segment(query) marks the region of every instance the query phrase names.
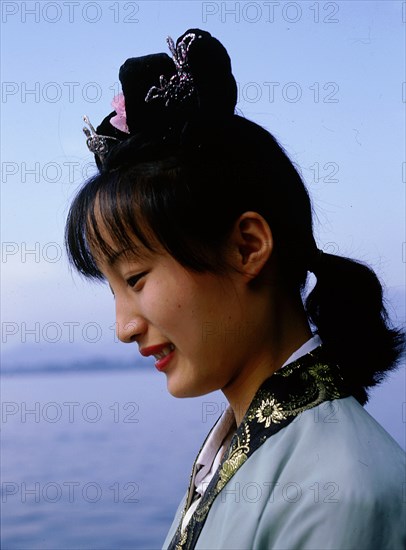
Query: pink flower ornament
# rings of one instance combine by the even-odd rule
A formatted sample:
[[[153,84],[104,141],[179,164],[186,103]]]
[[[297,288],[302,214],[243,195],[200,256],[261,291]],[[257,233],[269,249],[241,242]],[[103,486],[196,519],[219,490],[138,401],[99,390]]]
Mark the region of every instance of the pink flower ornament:
[[[126,119],[125,102],[124,93],[120,93],[115,96],[111,104],[117,114],[109,120],[112,126],[121,131],[125,133],[130,133],[127,125]]]

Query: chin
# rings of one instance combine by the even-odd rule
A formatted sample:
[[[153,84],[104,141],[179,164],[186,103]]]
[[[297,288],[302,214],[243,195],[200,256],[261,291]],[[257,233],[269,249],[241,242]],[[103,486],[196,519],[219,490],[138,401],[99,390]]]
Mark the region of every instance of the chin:
[[[212,389],[206,389],[202,387],[198,387],[191,385],[193,384],[188,385],[184,383],[179,383],[179,384],[172,382],[168,379],[167,383],[167,387],[168,391],[173,397],[180,398],[189,398],[202,396],[212,392],[218,388]]]
[[[181,387],[177,387],[177,386],[173,388],[168,385],[168,391],[173,397],[178,398],[187,398],[198,397],[205,394],[206,392],[201,393],[201,392],[191,390],[190,388]]]

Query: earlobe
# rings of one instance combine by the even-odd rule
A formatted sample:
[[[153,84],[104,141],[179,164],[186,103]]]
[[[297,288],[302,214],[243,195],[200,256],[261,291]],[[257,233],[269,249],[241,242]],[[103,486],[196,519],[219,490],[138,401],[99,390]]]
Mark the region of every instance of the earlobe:
[[[273,242],[272,233],[268,223],[261,215],[256,212],[250,211],[241,215],[235,222],[231,238],[236,260],[238,264],[239,271],[247,275],[250,280],[258,276],[270,258],[273,248]]]

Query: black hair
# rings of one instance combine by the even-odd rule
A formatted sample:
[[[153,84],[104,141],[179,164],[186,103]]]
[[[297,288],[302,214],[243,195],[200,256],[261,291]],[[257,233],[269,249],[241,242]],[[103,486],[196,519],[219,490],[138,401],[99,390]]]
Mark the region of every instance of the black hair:
[[[95,259],[94,250],[111,259],[116,251],[104,239],[97,221],[96,206],[103,225],[117,249],[132,248],[134,235],[147,249],[154,250],[159,244],[182,265],[190,270],[219,272],[226,269],[224,252],[228,236],[236,219],[245,211],[256,211],[266,219],[273,234],[274,250],[285,284],[291,293],[297,293],[303,298],[305,310],[320,336],[327,354],[338,364],[352,394],[363,404],[368,400],[367,390],[381,381],[388,372],[397,366],[404,344],[404,332],[391,326],[384,303],[382,286],[373,270],[365,264],[348,258],[328,253],[318,254],[313,232],[312,206],[308,192],[298,171],[274,136],[262,127],[238,115],[233,115],[223,120],[189,122],[181,142],[168,140],[143,141],[140,135],[133,136],[115,148],[108,156],[101,172],[86,182],[74,199],[67,219],[65,239],[69,260],[82,275],[96,279],[104,279]],[[306,299],[304,293],[310,268],[316,274],[316,284]]]

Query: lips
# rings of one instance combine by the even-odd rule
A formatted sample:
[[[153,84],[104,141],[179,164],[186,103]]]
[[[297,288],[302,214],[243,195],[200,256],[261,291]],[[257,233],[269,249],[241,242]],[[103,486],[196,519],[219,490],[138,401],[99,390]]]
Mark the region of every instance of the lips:
[[[164,352],[165,348],[169,348],[168,352],[173,350],[174,349],[174,345],[169,342],[153,346],[142,348],[139,350],[141,355],[145,357],[149,356],[154,355],[154,356],[159,355]]]
[[[175,346],[171,343],[166,343],[139,349],[140,353],[145,357],[153,355],[156,359],[155,363],[155,367],[160,371],[164,371],[170,362],[174,355],[175,351]]]

